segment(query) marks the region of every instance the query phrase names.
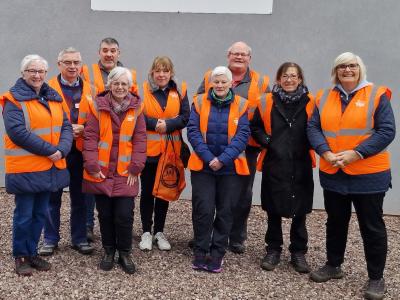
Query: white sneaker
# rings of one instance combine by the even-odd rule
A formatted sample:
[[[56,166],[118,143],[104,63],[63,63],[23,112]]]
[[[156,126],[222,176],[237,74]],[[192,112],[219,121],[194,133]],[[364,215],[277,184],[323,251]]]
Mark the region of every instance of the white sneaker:
[[[141,240],[139,244],[139,249],[143,251],[146,250],[152,250],[153,239],[151,233],[149,232],[144,232],[141,237]]]
[[[167,251],[171,249],[171,245],[170,244],[163,233],[164,232],[157,232],[154,237],[154,241],[157,242],[158,249],[163,251],[165,250]]]

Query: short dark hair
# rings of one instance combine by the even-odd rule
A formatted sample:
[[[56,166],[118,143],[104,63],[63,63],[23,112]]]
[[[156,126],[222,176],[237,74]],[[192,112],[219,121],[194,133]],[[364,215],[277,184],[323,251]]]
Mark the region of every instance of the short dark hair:
[[[278,82],[280,79],[282,75],[288,68],[293,67],[297,69],[297,71],[299,79],[301,79],[303,85],[305,85],[305,81],[304,74],[302,69],[297,63],[291,62],[284,62],[278,69],[276,75],[275,81]]]
[[[104,42],[105,43],[109,45],[112,44],[116,44],[118,47],[119,49],[119,44],[117,40],[116,39],[111,37],[107,37],[107,38],[102,39],[100,43],[99,48],[101,48],[101,46]]]

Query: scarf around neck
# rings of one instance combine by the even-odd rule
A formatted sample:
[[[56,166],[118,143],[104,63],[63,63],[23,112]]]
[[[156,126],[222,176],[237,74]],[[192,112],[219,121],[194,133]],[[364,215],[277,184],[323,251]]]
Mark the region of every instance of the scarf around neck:
[[[308,88],[305,86],[301,84],[297,87],[296,91],[288,93],[289,92],[284,91],[282,87],[276,84],[273,87],[273,88],[272,92],[278,95],[282,102],[282,103],[287,104],[295,103],[300,101],[300,100],[303,95],[308,93]]]

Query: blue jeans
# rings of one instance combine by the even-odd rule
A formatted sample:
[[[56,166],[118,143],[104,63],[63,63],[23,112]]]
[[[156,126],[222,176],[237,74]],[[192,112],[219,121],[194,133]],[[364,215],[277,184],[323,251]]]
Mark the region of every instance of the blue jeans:
[[[50,192],[43,192],[39,193],[35,193],[15,194],[15,206],[13,220],[13,257],[33,256],[37,256],[37,247],[41,232],[45,221],[47,208],[48,206],[50,196]]]

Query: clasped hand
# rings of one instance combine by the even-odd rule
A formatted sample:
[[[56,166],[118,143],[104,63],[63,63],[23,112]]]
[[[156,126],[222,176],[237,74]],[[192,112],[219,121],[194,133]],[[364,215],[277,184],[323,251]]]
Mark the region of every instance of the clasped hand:
[[[214,159],[210,161],[209,166],[213,171],[217,171],[222,168],[223,164],[223,163],[219,161],[217,157],[214,158]]]
[[[166,121],[162,119],[158,119],[155,129],[155,131],[162,134],[166,133],[167,128],[166,123]]]
[[[353,150],[346,150],[336,153],[334,153],[330,151],[325,151],[327,152],[323,153],[322,157],[327,161],[334,167],[344,168],[345,167],[353,162],[357,161],[358,160],[362,158],[357,154],[357,152]]]

